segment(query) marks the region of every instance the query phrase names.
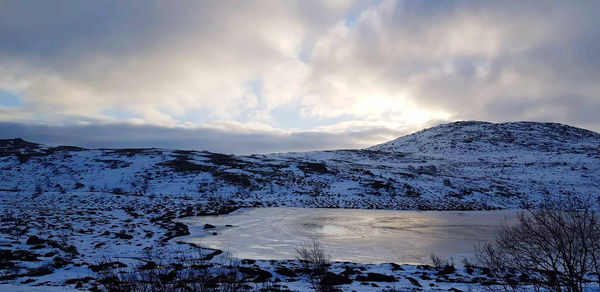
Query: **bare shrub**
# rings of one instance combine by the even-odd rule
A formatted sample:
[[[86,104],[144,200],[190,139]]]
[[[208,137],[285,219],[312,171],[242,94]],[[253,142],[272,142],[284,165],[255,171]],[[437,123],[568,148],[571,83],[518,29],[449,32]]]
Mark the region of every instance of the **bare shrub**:
[[[43,192],[43,190],[41,184],[37,181],[36,180],[34,193],[35,197],[36,197],[42,194]]]
[[[243,290],[246,283],[239,274],[239,264],[237,260],[222,256],[217,262],[210,262],[211,256],[199,249],[192,252],[179,250],[148,250],[143,253],[141,258],[142,266],[123,268],[117,262],[106,259],[94,266],[98,267],[96,273],[98,277],[97,282],[101,284],[105,291],[187,291],[196,292],[211,291],[230,292]]]
[[[456,270],[454,266],[454,261],[451,257],[450,261],[446,259],[443,259],[439,257],[434,254],[431,254],[430,256],[432,263],[436,269],[438,269],[440,273],[445,274],[449,274],[455,272]]]
[[[517,224],[510,226],[505,222],[502,231],[498,234],[495,244],[487,243],[476,247],[475,256],[479,263],[497,279],[505,290],[510,291],[530,290],[567,291],[579,292],[593,283],[598,286],[600,246],[600,230],[595,213],[587,206],[569,206],[568,202],[562,202],[561,205],[553,204],[519,214]]]
[[[432,263],[434,267],[438,268],[442,267],[443,263],[444,263],[442,259],[434,254],[431,254],[430,256]]]
[[[329,270],[330,256],[326,254],[319,241],[315,240],[308,242],[303,243],[297,247],[297,258],[301,265],[303,270],[308,276],[312,288],[316,291],[333,291],[333,287],[324,281],[323,281]]]

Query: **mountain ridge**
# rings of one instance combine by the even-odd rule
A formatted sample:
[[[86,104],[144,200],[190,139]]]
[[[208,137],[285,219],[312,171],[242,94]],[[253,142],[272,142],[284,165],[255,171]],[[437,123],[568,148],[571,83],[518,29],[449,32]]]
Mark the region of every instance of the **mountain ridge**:
[[[387,209],[470,209],[515,208],[562,196],[597,197],[600,186],[600,134],[587,130],[555,123],[519,122],[497,124],[484,122],[467,121],[444,124],[361,150],[341,150],[249,155],[229,155],[203,151],[150,148],[110,149],[88,149],[71,146],[51,147],[18,139],[0,139],[0,189],[24,192],[98,192],[152,196],[188,196],[202,204],[222,204],[246,207],[273,206],[368,208]]]
[[[440,130],[461,130],[470,126],[486,127],[491,130],[508,132],[511,127],[514,129],[521,129],[534,127],[559,130],[561,135],[554,135],[557,141],[559,137],[564,143],[565,134],[572,138],[576,136],[589,138],[594,137],[600,140],[600,134],[591,130],[576,127],[565,124],[552,122],[534,122],[530,121],[508,122],[496,123],[473,120],[467,120],[465,121],[458,121],[440,124],[405,135],[392,140],[364,148],[359,150],[373,150],[377,151],[384,150],[385,146],[406,140],[410,140],[415,141],[414,137],[432,132],[436,132]],[[0,149],[10,146],[19,146],[17,148],[23,148],[27,149],[38,148],[54,148],[58,149],[65,148],[76,148],[84,150],[139,149],[184,150],[182,149],[155,147],[138,147],[116,148],[108,147],[92,148],[88,148],[72,145],[66,145],[50,146],[40,143],[25,140],[19,137],[0,139]],[[273,154],[300,153],[326,151],[353,150],[355,149],[337,149],[333,150],[325,150],[282,152],[266,153],[266,155]],[[239,156],[258,155],[260,154],[248,154],[244,155],[234,154]],[[193,151],[204,151],[216,153],[216,152],[204,150],[190,150]]]
[[[559,123],[537,122],[517,122],[495,123],[476,121],[460,121],[451,123],[442,124],[432,127],[386,142],[367,148],[373,150],[390,150],[399,146],[398,143],[405,146],[409,143],[415,143],[420,142],[419,139],[426,138],[430,140],[426,142],[436,142],[430,138],[437,136],[449,136],[453,139],[445,139],[452,143],[462,142],[466,144],[475,142],[496,143],[508,143],[523,145],[533,145],[524,141],[531,142],[531,136],[524,137],[518,134],[537,134],[535,144],[542,145],[555,144],[579,142],[586,142],[590,139],[600,140],[600,134],[586,129],[571,126]],[[544,150],[542,147],[537,150]],[[487,132],[482,133],[482,130]]]

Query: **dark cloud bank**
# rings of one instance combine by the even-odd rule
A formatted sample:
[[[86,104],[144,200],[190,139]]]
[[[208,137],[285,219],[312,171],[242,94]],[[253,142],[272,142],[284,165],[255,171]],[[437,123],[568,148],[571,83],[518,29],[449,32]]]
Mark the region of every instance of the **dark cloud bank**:
[[[214,152],[240,154],[342,149],[362,148],[372,146],[372,141],[381,141],[387,137],[396,137],[407,133],[381,127],[352,132],[332,133],[311,131],[284,133],[265,131],[232,131],[227,129],[205,128],[174,128],[158,126],[123,124],[116,124],[69,126],[32,125],[0,122],[0,138],[20,138],[33,142],[56,146],[61,145],[69,145],[90,148],[142,148],[151,147],[173,149],[182,149],[205,150]]]

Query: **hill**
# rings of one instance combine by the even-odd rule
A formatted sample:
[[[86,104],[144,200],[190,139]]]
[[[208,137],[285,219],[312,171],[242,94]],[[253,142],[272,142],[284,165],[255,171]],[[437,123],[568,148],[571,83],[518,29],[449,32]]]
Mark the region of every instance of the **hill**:
[[[600,186],[600,134],[582,129],[554,123],[517,122],[497,124],[471,121],[444,124],[362,150],[349,150],[238,156],[201,151],[154,149],[86,149],[75,147],[51,147],[17,139],[0,140],[0,189],[24,192],[98,192],[150,196],[188,197],[206,205],[253,206],[334,207],[396,209],[468,209],[513,208],[558,196],[597,197]]]
[[[228,213],[240,207],[276,206],[448,210],[515,208],[563,196],[573,200],[597,200],[600,187],[600,134],[559,124],[458,122],[434,127],[368,149],[239,156],[197,151],[157,149],[87,149],[69,146],[51,147],[18,139],[0,140],[0,290],[30,289],[33,285],[42,285],[41,290],[75,288],[95,291],[114,280],[111,273],[157,273],[159,279],[168,279],[184,266],[176,262],[167,269],[160,263],[165,259],[190,259],[190,255],[198,255],[202,262],[189,261],[185,271],[198,271],[214,284],[223,272],[232,271],[257,290],[277,278],[285,289],[305,291],[310,284],[296,275],[298,266],[295,261],[241,260],[240,266],[232,267],[227,251],[214,250],[189,243],[186,236],[217,234],[229,226],[189,226],[179,220],[184,217]],[[362,285],[374,281],[392,281],[398,290],[412,290],[417,286],[467,290],[480,290],[494,280],[481,270],[468,272],[458,271],[449,275],[431,267],[391,264],[369,265],[354,263],[334,263],[332,267],[337,279],[344,279],[342,290],[363,290],[380,291],[381,287]],[[343,271],[360,271],[351,278]],[[418,281],[414,279],[416,273],[421,275]]]

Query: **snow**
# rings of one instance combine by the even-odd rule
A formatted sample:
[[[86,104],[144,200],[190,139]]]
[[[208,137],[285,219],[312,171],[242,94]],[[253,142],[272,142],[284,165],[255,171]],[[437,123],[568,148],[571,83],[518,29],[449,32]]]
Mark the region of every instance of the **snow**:
[[[73,288],[74,284],[64,285],[65,280],[95,276],[88,267],[104,258],[114,259],[131,267],[139,266],[144,249],[158,248],[197,249],[186,244],[178,244],[182,234],[175,227],[176,220],[209,214],[227,213],[237,208],[275,207],[410,210],[468,210],[513,209],[550,199],[567,197],[597,204],[600,194],[600,134],[564,125],[551,123],[507,123],[459,122],[442,125],[362,150],[349,150],[240,156],[197,151],[184,151],[164,149],[85,149],[73,147],[51,147],[14,139],[0,141],[0,250],[11,252],[21,251],[35,254],[36,261],[12,260],[16,267],[0,270],[0,277],[10,274],[22,274],[36,268],[51,268],[51,274],[40,276],[24,276],[0,282],[0,289],[11,290],[12,286]],[[369,238],[383,228],[368,229],[340,224],[327,224],[304,235],[302,229],[284,229],[282,224],[290,221],[274,215],[263,220],[250,221],[205,231],[191,226],[194,236],[202,236],[201,244],[228,234],[250,235],[239,230],[269,221],[292,239],[310,238],[318,235],[332,241],[341,238],[347,243],[352,238]],[[441,289],[453,287],[465,290],[475,284],[465,284],[481,275],[466,275],[461,270],[462,280],[457,283],[438,278],[423,280],[423,273],[433,275],[436,271],[414,266],[403,266],[405,271],[394,271],[380,259],[363,260],[375,265],[336,263],[333,268],[338,273],[350,265],[385,274],[394,274],[398,282],[386,285],[390,288],[413,289],[408,277],[418,279],[422,284]],[[255,241],[254,248],[267,247],[281,254],[281,259],[290,257],[280,247],[293,244],[283,238],[268,244]],[[295,261],[256,261],[258,266],[272,272],[276,265],[295,266]],[[355,281],[343,289],[380,291],[385,285],[378,288]],[[423,263],[423,257],[404,260],[389,252],[389,261]],[[291,290],[306,290],[306,280],[286,283]],[[33,235],[53,244],[29,245],[25,242]],[[337,259],[360,261],[358,254],[366,245],[357,245],[357,257],[347,258],[337,255]],[[374,212],[365,217],[369,224],[382,221]],[[52,267],[57,257],[69,260],[63,267]],[[408,250],[421,239],[417,237],[404,242]],[[216,224],[222,217],[214,217],[207,222]],[[439,227],[447,234],[453,227]],[[241,210],[229,216],[245,216]],[[69,246],[78,251],[74,255]],[[215,237],[207,232],[218,232]]]
[[[568,193],[596,196],[600,185],[600,134],[558,124],[518,123],[497,124],[466,122],[442,125],[363,150],[353,150],[242,156],[231,156],[206,152],[157,149],[121,150],[70,150],[50,151],[48,146],[38,145],[39,149],[13,149],[13,143],[5,143],[3,151],[0,146],[0,189],[33,192],[37,186],[44,191],[76,190],[85,191],[119,192],[155,196],[169,195],[193,197],[202,200],[208,198],[227,198],[248,206],[340,207],[378,209],[465,209],[520,208],[524,202],[534,204],[548,198],[564,196]],[[25,151],[32,156],[22,163],[11,153]]]
[[[43,292],[66,291],[81,291],[77,289],[76,289],[59,286],[39,286],[35,287],[29,286],[20,286],[8,284],[0,284],[0,291],[5,292],[3,291],[10,292]]]

